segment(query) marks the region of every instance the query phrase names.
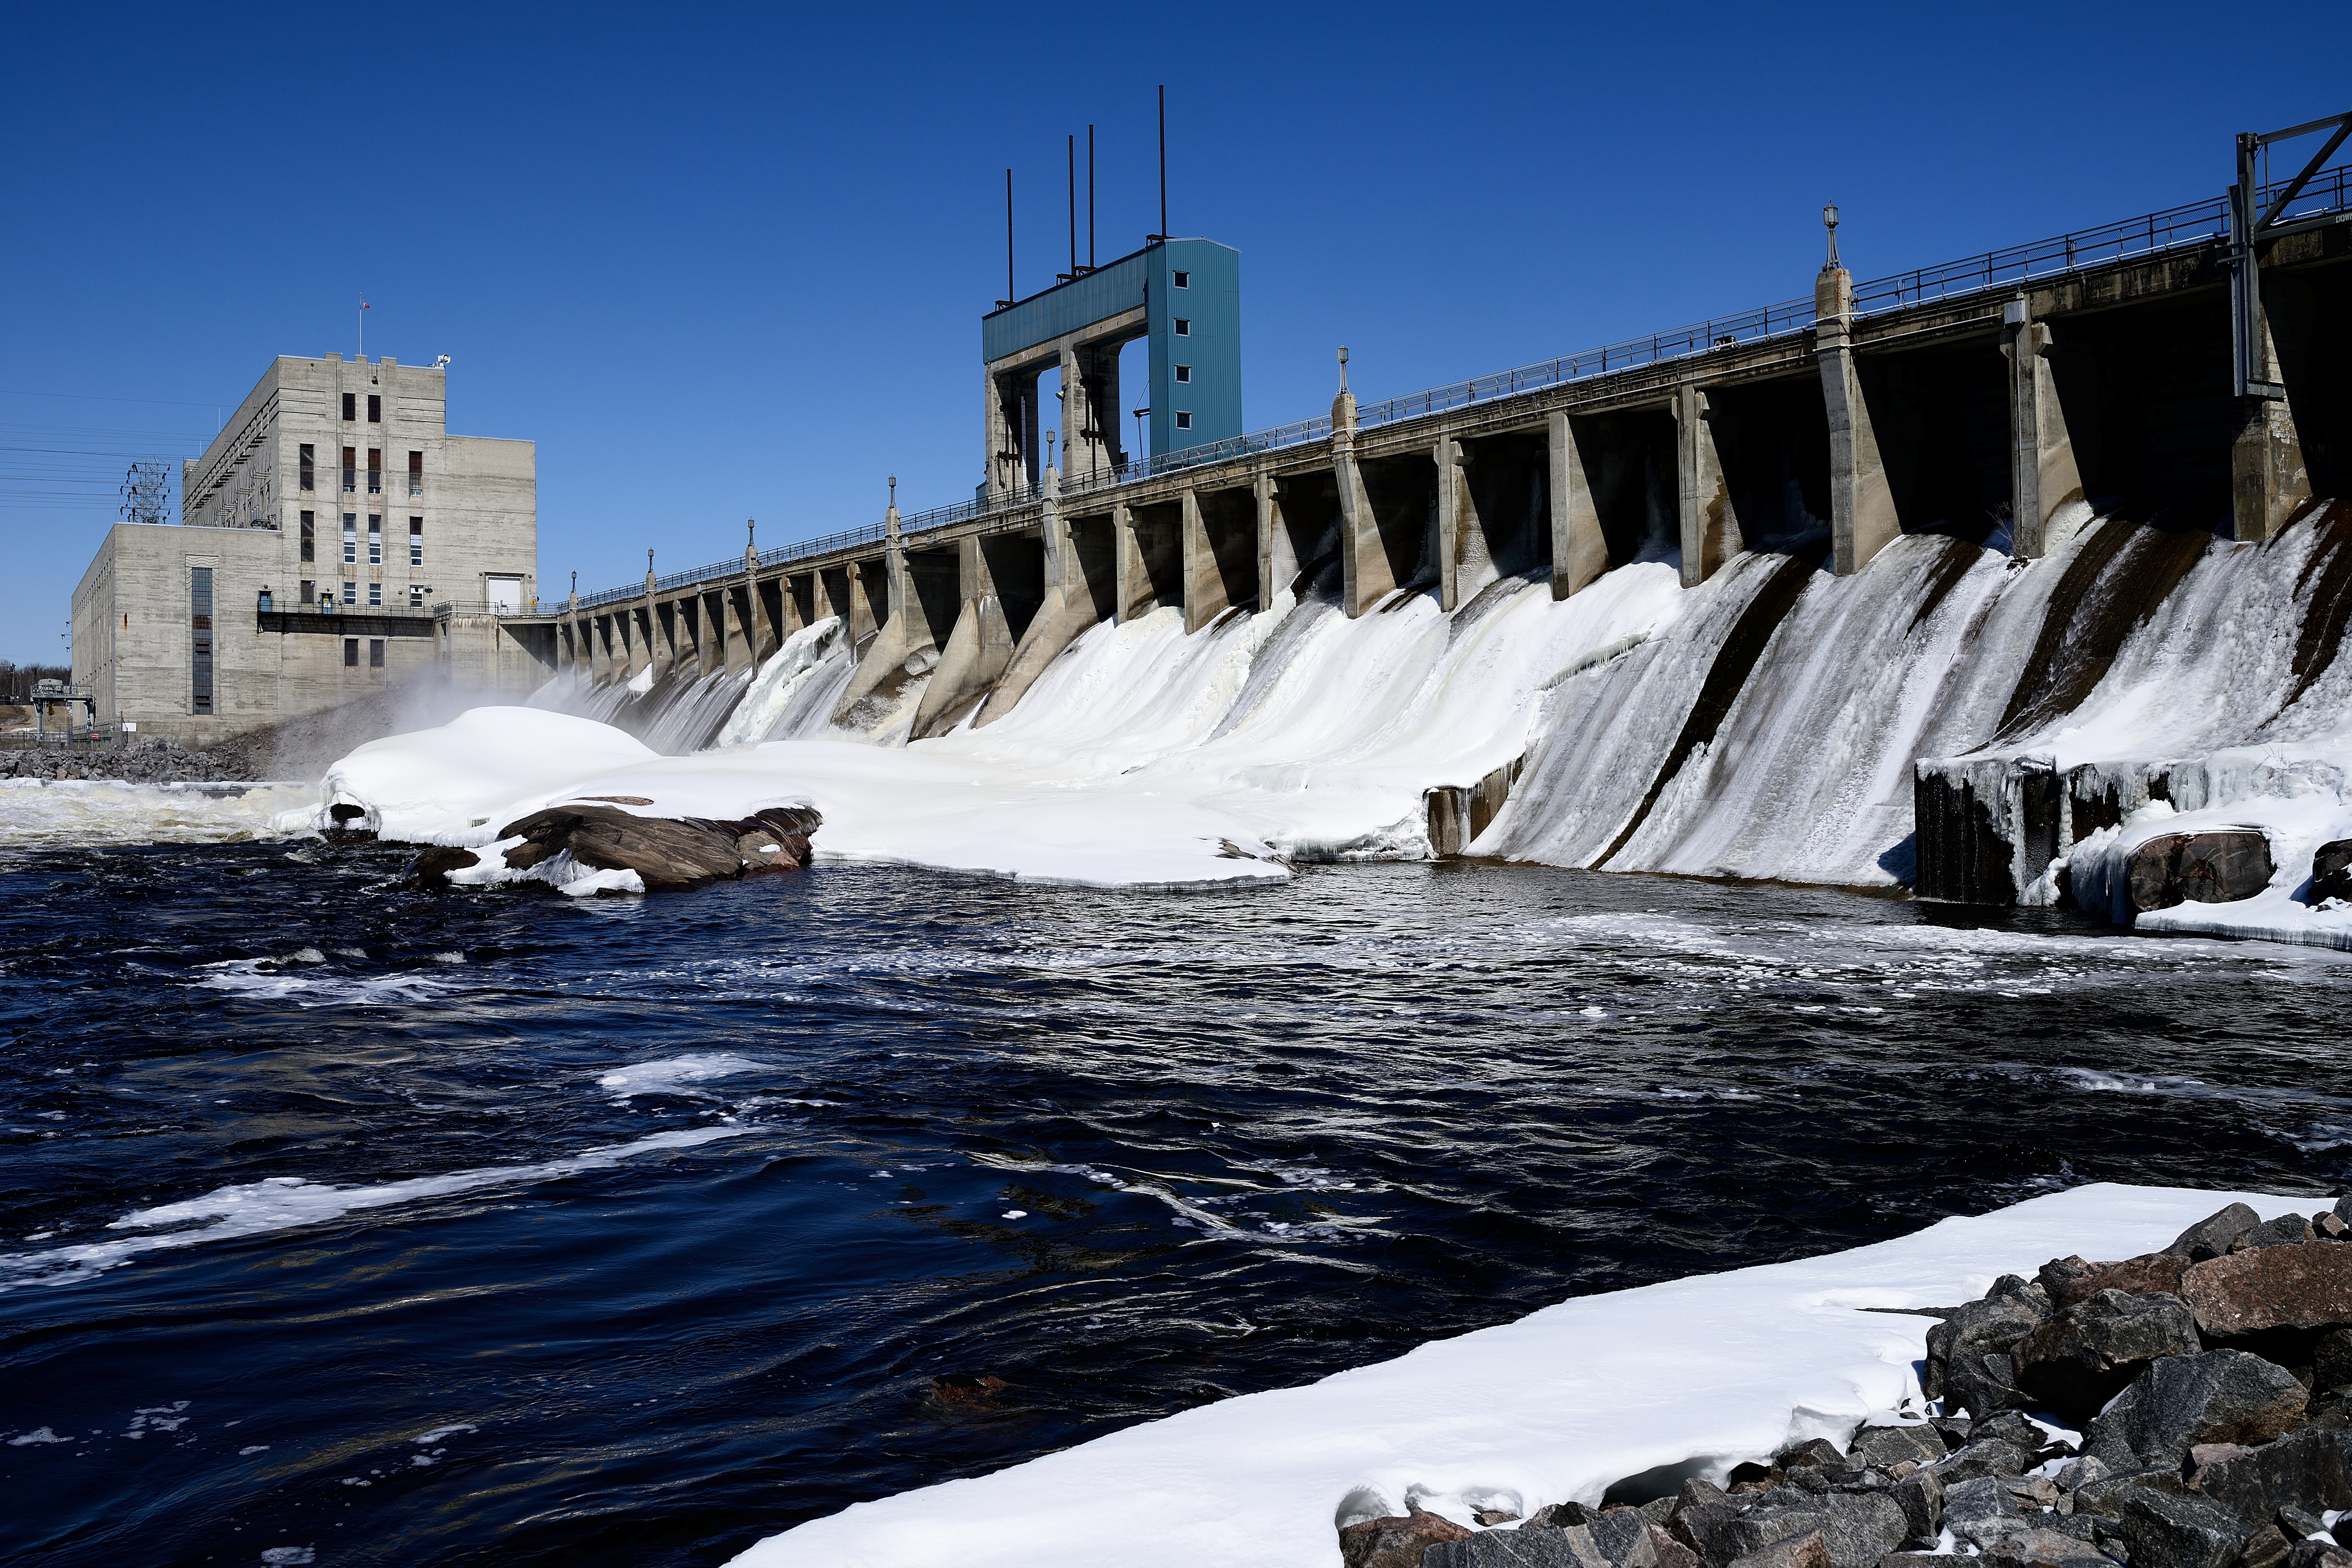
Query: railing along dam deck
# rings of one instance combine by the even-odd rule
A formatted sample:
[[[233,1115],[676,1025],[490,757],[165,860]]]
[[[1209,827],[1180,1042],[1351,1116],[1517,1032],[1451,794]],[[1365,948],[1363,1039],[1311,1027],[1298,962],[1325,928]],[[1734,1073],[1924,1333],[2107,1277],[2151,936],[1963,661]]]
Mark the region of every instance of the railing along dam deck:
[[[2338,168],[2302,184],[2256,243],[2267,396],[2241,397],[2232,380],[2231,201],[2221,197],[1857,285],[1832,266],[1803,298],[1366,405],[1343,390],[1328,416],[1094,472],[1045,472],[1038,490],[919,512],[526,611],[491,611],[498,636],[544,670],[578,669],[600,682],[754,667],[800,628],[838,616],[861,659],[843,709],[928,673],[917,735],[1003,710],[1068,641],[1094,622],[1181,606],[1189,631],[1276,594],[1336,552],[1347,613],[1360,615],[1402,586],[1428,584],[1450,610],[1500,575],[1549,574],[1557,597],[1570,596],[1617,564],[1678,547],[1685,584],[1701,582],[1738,552],[1827,540],[1829,566],[1851,574],[1902,532],[1951,532],[2032,558],[2057,508],[2077,500],[2252,539],[2268,538],[2307,500],[2352,484],[2352,171]]]

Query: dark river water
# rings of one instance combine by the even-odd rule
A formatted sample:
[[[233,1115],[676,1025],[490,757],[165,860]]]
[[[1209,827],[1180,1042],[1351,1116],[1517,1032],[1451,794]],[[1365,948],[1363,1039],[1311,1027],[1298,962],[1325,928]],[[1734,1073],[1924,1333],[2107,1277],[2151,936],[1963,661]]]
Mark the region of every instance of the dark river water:
[[[832,868],[644,900],[402,892],[396,851],[257,845],[6,852],[0,865],[0,1560],[48,1563],[624,1564],[715,1563],[779,1528],[877,1495],[992,1468],[1202,1402],[1307,1381],[1577,1294],[1853,1246],[2089,1179],[2334,1190],[2352,1164],[2352,1080],[2343,1068],[2344,962],[2289,948],[2132,938],[2056,916],[1979,921],[1844,893],[1465,865],[1307,868],[1289,886],[1149,896],[1036,889],[907,870]],[[933,1377],[1002,1378],[992,1399],[941,1400]]]

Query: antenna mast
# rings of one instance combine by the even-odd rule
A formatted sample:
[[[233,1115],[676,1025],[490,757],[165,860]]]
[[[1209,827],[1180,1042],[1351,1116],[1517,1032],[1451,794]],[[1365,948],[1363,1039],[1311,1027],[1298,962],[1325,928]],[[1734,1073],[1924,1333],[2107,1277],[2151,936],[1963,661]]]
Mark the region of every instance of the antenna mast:
[[[1069,219],[1069,276],[1074,279],[1077,274],[1076,234],[1075,165],[1075,134],[1070,132],[1066,137],[1068,210]]]
[[[1165,88],[1163,83],[1159,88],[1160,193],[1160,238],[1164,241],[1168,237],[1166,159]]]
[[[1095,127],[1090,121],[1089,129],[1088,233],[1088,271],[1096,269],[1095,194]]]
[[[1007,305],[1013,304],[1017,297],[1014,288],[1013,241],[1013,171],[1008,168],[1005,173],[1007,267]]]

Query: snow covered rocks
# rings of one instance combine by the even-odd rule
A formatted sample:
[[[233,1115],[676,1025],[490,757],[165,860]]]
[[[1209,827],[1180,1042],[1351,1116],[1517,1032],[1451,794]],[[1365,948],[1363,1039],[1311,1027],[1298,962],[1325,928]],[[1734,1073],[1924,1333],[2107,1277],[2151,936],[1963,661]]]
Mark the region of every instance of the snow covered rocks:
[[[743,819],[665,818],[640,816],[614,805],[574,802],[533,812],[499,828],[498,841],[480,851],[435,847],[418,854],[407,874],[418,887],[437,889],[458,884],[518,879],[533,872],[567,889],[597,874],[629,873],[638,885],[611,879],[593,890],[650,891],[806,866],[811,855],[810,837],[822,823],[818,812],[810,807],[772,806]],[[560,874],[583,868],[580,877]]]
[[[2253,830],[2225,830],[2187,834],[2169,834],[2147,839],[2132,853],[2127,872],[2128,898],[2135,912],[2168,909],[2184,902],[2225,903],[2253,897],[2269,886],[2275,871],[2266,834]]]
[[[2053,1258],[2033,1279],[2004,1274],[1981,1298],[1950,1309],[1904,1309],[1939,1320],[1927,1336],[1920,1387],[1944,1414],[1870,1416],[1841,1445],[1817,1436],[1728,1468],[1723,1489],[1685,1470],[1675,1495],[1634,1501],[1675,1479],[1663,1470],[1629,1478],[1609,1489],[1610,1506],[1555,1502],[1523,1521],[1481,1510],[1474,1527],[1411,1507],[1403,1517],[1347,1518],[1339,1541],[1348,1568],[2352,1568],[2352,1246],[2337,1239],[2352,1213],[2352,1197],[2325,1214],[2265,1220],[2242,1202],[2192,1224],[2159,1250],[2114,1263]]]

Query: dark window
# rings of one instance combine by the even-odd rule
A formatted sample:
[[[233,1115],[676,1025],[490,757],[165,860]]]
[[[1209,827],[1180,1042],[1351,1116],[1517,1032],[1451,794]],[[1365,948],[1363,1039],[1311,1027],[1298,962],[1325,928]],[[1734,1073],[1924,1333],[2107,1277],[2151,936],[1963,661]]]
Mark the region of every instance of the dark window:
[[[358,663],[358,638],[346,638],[343,642],[343,663],[346,668],[356,668]]]
[[[368,585],[368,604],[373,607],[382,607],[382,584],[378,581],[372,581]]]
[[[1173,322],[1174,336],[1190,336],[1191,319],[1182,318],[1176,318]]]
[[[371,668],[383,668],[384,665],[385,640],[382,639],[369,639],[369,665]]]
[[[344,492],[352,494],[356,489],[356,448],[346,447],[341,449],[341,486]]]
[[[1192,416],[1189,411],[1177,411],[1174,416],[1176,428],[1181,430],[1189,430],[1192,428]]]
[[[411,516],[409,520],[409,564],[420,566],[423,563],[423,527],[424,520],[420,517]]]
[[[1180,364],[1174,367],[1174,378],[1177,383],[1183,384],[1189,384],[1192,379],[1192,369],[1190,365]]]
[[[408,494],[413,497],[421,496],[422,492],[423,463],[424,454],[420,451],[411,451],[408,455]]]
[[[300,444],[299,450],[299,489],[306,491],[315,489],[315,456],[313,444]]]
[[[371,565],[381,565],[383,557],[381,517],[372,513],[368,519],[368,559]]]
[[[367,488],[369,495],[379,494],[382,490],[382,452],[380,448],[369,448],[368,453],[368,478]]]
[[[1173,283],[1176,288],[1189,288],[1190,273],[1185,270],[1178,270],[1173,272]]]
[[[355,582],[346,581],[342,585],[341,603],[347,605],[357,605],[357,585]]]
[[[299,584],[299,603],[304,605],[313,605],[315,597],[315,580],[302,580]]]
[[[192,641],[192,712],[210,715],[214,710],[213,569],[194,566],[190,570],[190,605]]]
[[[346,422],[353,421],[355,417],[355,394],[345,392],[341,396],[341,418]]]
[[[310,510],[302,510],[299,514],[299,560],[304,563],[310,563],[315,561],[315,513]]]
[[[347,563],[355,563],[357,560],[357,514],[342,514],[342,559]]]
[[[381,407],[382,400],[380,395],[370,395],[367,399],[368,406],[368,423],[381,423]]]

